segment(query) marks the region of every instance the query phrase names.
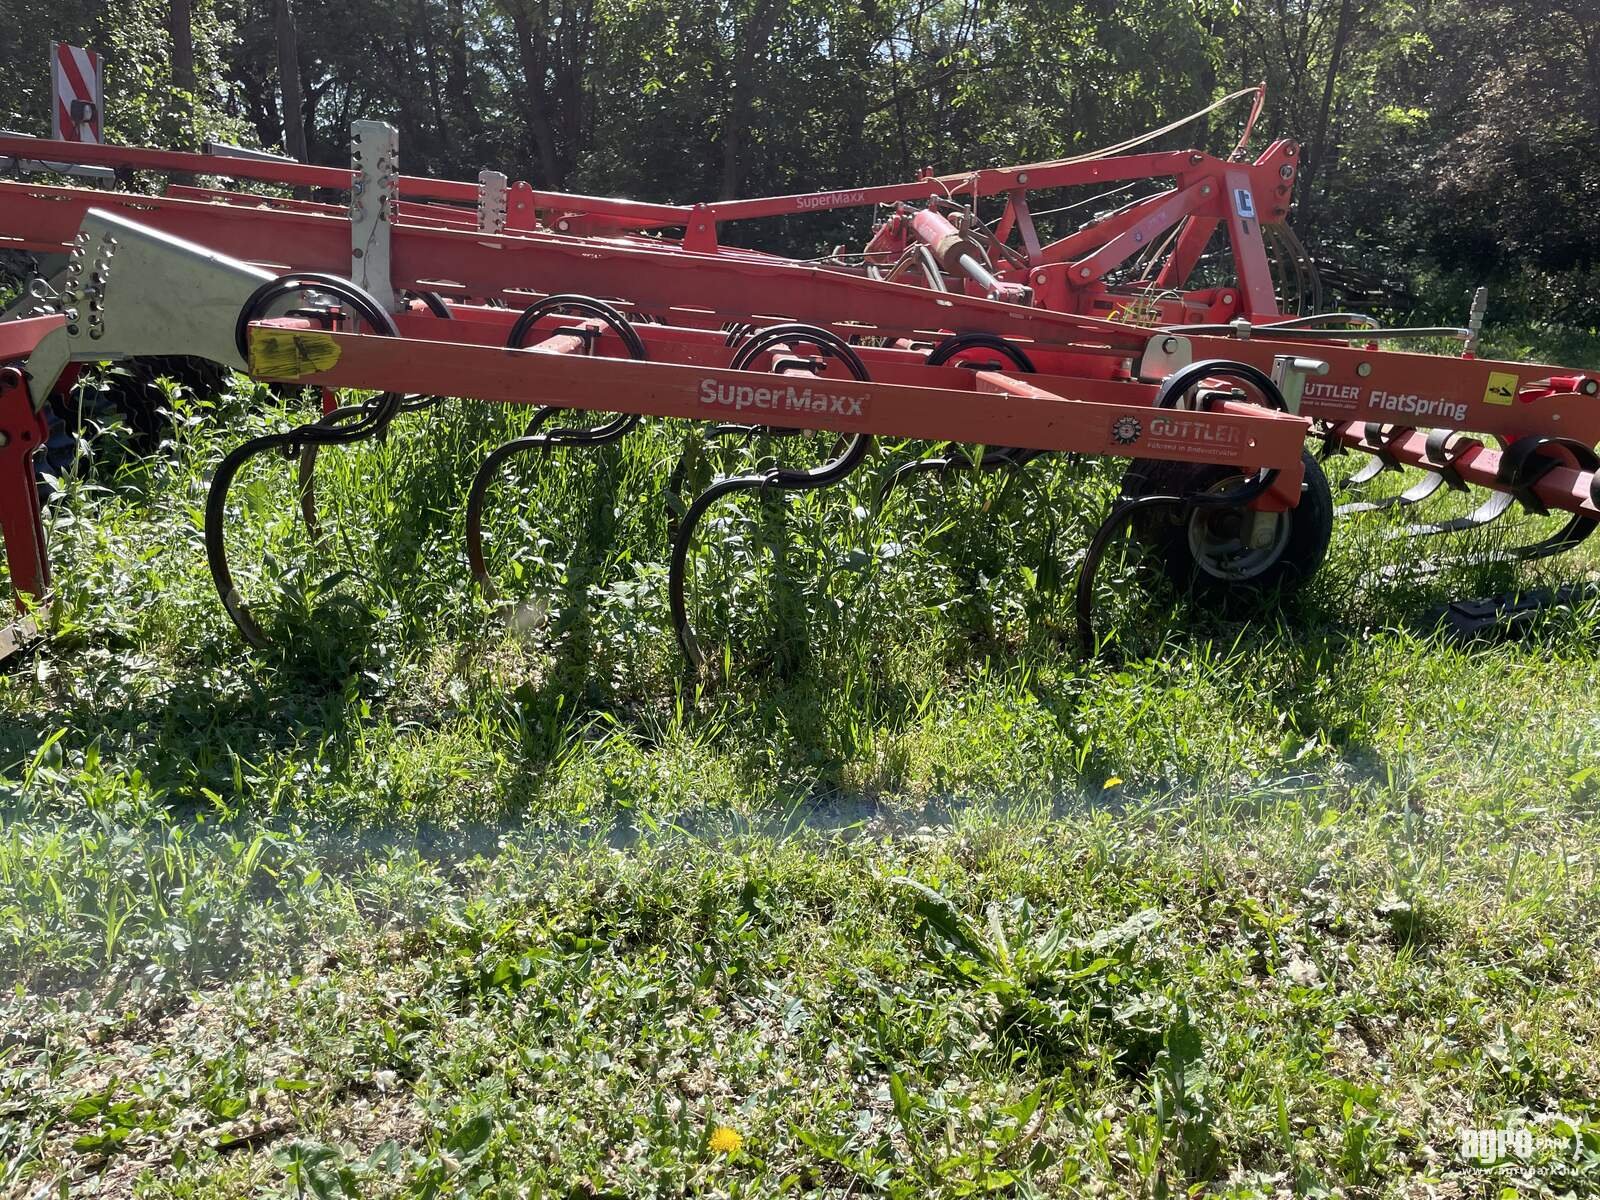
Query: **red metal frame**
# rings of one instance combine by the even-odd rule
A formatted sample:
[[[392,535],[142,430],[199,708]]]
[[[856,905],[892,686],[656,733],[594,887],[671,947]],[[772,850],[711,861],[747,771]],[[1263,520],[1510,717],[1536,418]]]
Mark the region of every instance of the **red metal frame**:
[[[32,467],[32,457],[48,437],[48,427],[42,415],[34,410],[22,365],[44,336],[65,323],[61,316],[0,323],[0,532],[4,538],[9,574],[19,607],[43,602],[49,592],[50,572],[37,485]]]
[[[455,320],[443,321],[416,306],[399,314],[400,339],[315,330],[293,321],[258,322],[250,331],[253,373],[268,379],[696,419],[757,421],[780,408],[784,426],[1277,469],[1283,474],[1257,508],[1292,506],[1301,478],[1300,449],[1310,418],[1330,422],[1333,442],[1373,453],[1372,424],[1390,460],[1437,471],[1419,428],[1446,427],[1501,439],[1554,438],[1590,447],[1600,442],[1600,381],[1581,372],[1530,364],[1403,352],[1269,328],[1280,317],[1261,225],[1285,219],[1299,160],[1295,143],[1278,140],[1250,164],[1191,151],[1124,154],[923,177],[907,183],[688,205],[569,195],[510,184],[502,233],[478,230],[478,184],[403,177],[390,234],[393,287],[449,296]],[[349,210],[339,205],[183,185],[156,196],[0,182],[0,246],[46,253],[68,249],[90,208],[107,208],[220,253],[278,270],[350,273]],[[14,363],[46,327],[25,321],[0,328],[0,516],[17,590],[42,598],[49,582],[27,441],[44,436]],[[1328,370],[1306,380],[1297,417],[1226,399],[1207,412],[1153,412],[1157,384],[1138,380],[1141,361],[1154,344],[1175,361],[1230,360],[1271,372],[1280,355],[1319,359]],[[883,344],[859,349],[873,374],[869,384],[824,374],[808,388],[823,407],[791,404],[794,386],[760,370],[732,371],[720,324],[799,321]],[[0,137],[0,155],[348,191],[354,175],[339,168]],[[891,204],[858,263],[806,263],[724,244],[725,225],[755,219]],[[634,317],[651,353],[646,363],[625,358],[616,335],[591,322],[586,337],[571,336],[571,319],[540,322],[545,341],[526,351],[503,346],[515,313],[474,303],[492,297],[518,308],[541,296],[574,292],[606,299]],[[1165,179],[1171,184],[1048,243],[1040,239],[1029,197],[1042,191]],[[1028,353],[1039,373],[925,364],[928,347],[954,332],[999,335]],[[1595,517],[1594,476],[1575,459],[1547,471],[1523,493],[1562,511]],[[1504,491],[1499,451],[1472,443],[1450,463],[1460,480]],[[1218,230],[1227,231],[1235,283],[1185,289]],[[927,263],[926,286],[875,278],[876,268],[917,253]],[[1004,197],[1004,210],[987,237],[992,257],[972,236],[977,201]],[[1181,327],[1243,321],[1253,324],[1249,338],[1185,332]],[[1139,281],[1118,277],[1153,246],[1165,248]],[[956,265],[963,254],[985,259],[981,270]]]
[[[402,320],[402,339],[312,329],[303,319],[257,322],[250,329],[252,375],[265,379],[313,385],[469,396],[480,400],[705,420],[770,421],[791,427],[1076,452],[1238,465],[1243,471],[1273,466],[1282,472],[1280,492],[1291,504],[1300,484],[1301,449],[1309,425],[1304,419],[1229,400],[1206,412],[1152,412],[1153,386],[1041,375],[1021,379],[998,371],[926,365],[916,351],[858,350],[874,372],[871,383],[822,374],[808,397],[762,370],[730,370],[724,365],[733,353],[718,336],[705,331],[646,325],[636,329],[651,353],[646,362],[628,359],[620,339],[596,323],[591,339],[565,335],[572,319],[547,318],[538,325],[548,339],[529,349],[506,349],[504,329],[515,315],[482,309],[477,320],[442,320],[414,311]]]

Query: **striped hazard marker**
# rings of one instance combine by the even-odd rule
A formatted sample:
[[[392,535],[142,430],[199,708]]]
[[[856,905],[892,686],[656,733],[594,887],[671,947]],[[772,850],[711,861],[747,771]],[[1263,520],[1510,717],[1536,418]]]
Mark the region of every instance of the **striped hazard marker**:
[[[99,144],[102,140],[101,117],[103,86],[101,57],[94,51],[52,41],[52,108],[51,137],[58,140]]]

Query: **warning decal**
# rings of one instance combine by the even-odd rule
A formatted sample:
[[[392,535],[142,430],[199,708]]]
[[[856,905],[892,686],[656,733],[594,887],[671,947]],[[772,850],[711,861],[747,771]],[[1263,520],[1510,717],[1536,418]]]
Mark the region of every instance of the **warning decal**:
[[[52,41],[52,90],[51,135],[52,139],[95,144],[101,143],[103,88],[101,56],[92,50]]]
[[[1519,387],[1519,379],[1517,375],[1505,372],[1491,372],[1483,398],[1483,403],[1504,406],[1513,405]]]
[[[340,346],[333,339],[324,334],[313,332],[261,329],[252,329],[250,333],[250,372],[253,376],[274,379],[297,379],[329,370],[339,362],[341,355]]]

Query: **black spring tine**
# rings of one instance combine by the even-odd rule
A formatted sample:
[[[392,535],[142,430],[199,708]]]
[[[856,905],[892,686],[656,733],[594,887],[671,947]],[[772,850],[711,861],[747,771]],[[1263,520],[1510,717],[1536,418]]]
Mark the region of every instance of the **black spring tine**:
[[[896,468],[881,486],[877,500],[878,508],[882,508],[894,490],[913,477],[923,474],[936,474],[942,479],[954,472],[975,470],[990,471],[1019,469],[1046,452],[1009,447],[986,450],[976,464],[963,448],[952,445],[945,454],[907,461]]]
[[[402,399],[398,393],[385,393],[362,405],[336,410],[321,420],[287,432],[260,436],[235,447],[219,464],[208,492],[204,528],[207,557],[213,580],[223,604],[248,644],[257,649],[266,649],[271,643],[235,586],[227,560],[224,530],[228,494],[238,473],[251,458],[279,450],[293,456],[306,444],[349,444],[381,436],[395,416]]]
[[[1428,470],[1420,480],[1402,493],[1373,500],[1353,502],[1338,506],[1334,509],[1334,516],[1339,517],[1411,506],[1431,497],[1443,487],[1446,481],[1443,475]]]
[[[1515,504],[1515,496],[1509,493],[1495,491],[1486,500],[1469,514],[1435,522],[1417,523],[1403,527],[1395,532],[1394,537],[1423,537],[1467,531],[1486,527],[1504,516]]]
[[[749,490],[813,491],[842,482],[864,462],[874,443],[871,434],[852,434],[831,460],[815,468],[800,470],[780,467],[716,480],[692,502],[673,533],[668,579],[669,600],[675,633],[687,661],[696,672],[704,669],[705,662],[688,615],[685,589],[688,560],[697,527],[713,504],[730,495]],[[864,362],[846,341],[826,329],[797,323],[785,323],[764,328],[743,339],[729,367],[745,371],[764,352],[796,340],[818,347],[825,357],[837,359],[857,381],[866,382],[870,377]],[[769,432],[787,434],[801,431],[777,429]]]
[[[687,612],[685,585],[688,557],[698,525],[712,505],[727,496],[743,491],[771,489],[795,491],[817,490],[841,482],[857,469],[865,459],[872,445],[871,434],[853,435],[842,454],[819,467],[804,472],[777,468],[762,473],[727,477],[712,483],[689,507],[673,540],[668,580],[669,599],[675,631],[686,658],[697,671],[706,665]]]
[[[1520,563],[1540,560],[1571,551],[1584,542],[1600,525],[1600,521],[1576,513],[1555,533],[1539,541],[1503,552],[1507,560]]]
[[[1075,593],[1076,630],[1081,654],[1086,657],[1093,655],[1097,649],[1093,620],[1094,584],[1100,565],[1113,542],[1141,512],[1158,508],[1183,508],[1184,500],[1180,496],[1153,495],[1138,497],[1122,497],[1116,501],[1091,540],[1079,569]]]
[[[907,462],[895,469],[881,487],[877,499],[878,508],[882,508],[892,491],[902,483],[920,474],[933,473],[943,477],[953,470],[979,469],[986,470],[1020,467],[1042,452],[1010,447],[988,448],[975,465],[965,449],[949,444],[942,453]],[[1036,373],[1035,365],[1022,348],[1000,336],[986,333],[970,333],[947,337],[931,350],[924,360],[927,365],[936,366],[946,365],[959,354],[972,349],[991,350],[1010,360],[1013,367],[1021,373]],[[984,369],[1000,369],[1001,363],[996,361],[980,364],[958,364],[980,366]]]
[[[598,448],[615,443],[640,424],[640,414],[619,413],[596,427],[558,426],[546,432],[539,431],[558,414],[568,410],[549,406],[538,409],[523,434],[492,449],[475,474],[469,490],[465,516],[465,540],[470,571],[491,605],[500,600],[489,573],[483,546],[482,517],[491,481],[505,462],[521,453],[544,452],[560,448]],[[526,308],[508,333],[507,346],[518,349],[534,325],[545,316],[565,310],[597,318],[618,335],[632,360],[641,361],[648,359],[646,347],[631,323],[619,310],[603,301],[578,294],[556,294]],[[585,337],[586,351],[592,353],[594,338]],[[586,333],[581,328],[563,332]]]
[[[544,452],[565,447],[594,449],[617,442],[640,423],[642,418],[636,414],[624,414],[595,429],[558,428],[547,433],[520,437],[503,443],[490,452],[475,474],[468,495],[465,518],[465,536],[468,562],[474,578],[491,604],[499,603],[499,596],[488,570],[483,547],[482,517],[491,481],[506,461],[522,453]]]
[[[408,398],[398,393],[383,393],[360,404],[338,409],[294,430],[251,438],[231,451],[217,467],[208,490],[203,532],[209,570],[226,611],[247,643],[255,649],[265,649],[272,644],[235,585],[228,561],[224,529],[229,491],[240,470],[253,458],[276,450],[293,456],[310,444],[347,444],[382,436]],[[293,273],[264,283],[243,303],[235,325],[235,344],[248,363],[248,328],[273,302],[302,291],[322,292],[339,298],[379,336],[399,337],[399,331],[392,317],[372,295],[347,279],[319,273]],[[306,492],[301,491],[301,508],[304,515]],[[314,498],[311,510],[315,525]]]
[[[1074,601],[1080,651],[1086,658],[1097,652],[1093,621],[1094,583],[1100,565],[1113,540],[1144,510],[1162,507],[1176,507],[1184,520],[1197,508],[1251,504],[1274,486],[1281,472],[1276,468],[1267,468],[1225,492],[1120,497],[1094,534],[1079,570]],[[1271,409],[1287,411],[1284,399],[1276,384],[1257,368],[1242,363],[1209,360],[1191,364],[1167,377],[1159,388],[1153,404],[1158,408],[1174,408],[1191,389],[1214,375],[1246,382],[1256,388]]]
[[[297,482],[300,509],[305,527],[314,544],[320,546],[325,543],[326,532],[321,524],[316,502],[315,471],[321,442],[309,441],[301,445],[297,467]],[[318,424],[335,425],[359,418],[364,414],[366,405],[359,404],[335,409],[325,415]],[[402,405],[396,412],[406,411]]]
[[[1112,543],[1142,511],[1159,508],[1177,508],[1183,520],[1196,508],[1248,504],[1264,494],[1275,482],[1280,472],[1276,469],[1266,469],[1226,492],[1179,495],[1155,495],[1119,498],[1092,538],[1079,570],[1075,594],[1076,629],[1082,654],[1087,657],[1097,651],[1093,621],[1094,583],[1100,566]]]

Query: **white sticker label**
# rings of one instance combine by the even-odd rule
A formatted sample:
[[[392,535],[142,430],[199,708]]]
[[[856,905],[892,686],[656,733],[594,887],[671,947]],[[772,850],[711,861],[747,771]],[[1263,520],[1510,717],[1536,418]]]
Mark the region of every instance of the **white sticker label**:
[[[1239,219],[1252,220],[1256,218],[1256,213],[1252,193],[1248,187],[1238,187],[1233,190],[1235,208]]]

